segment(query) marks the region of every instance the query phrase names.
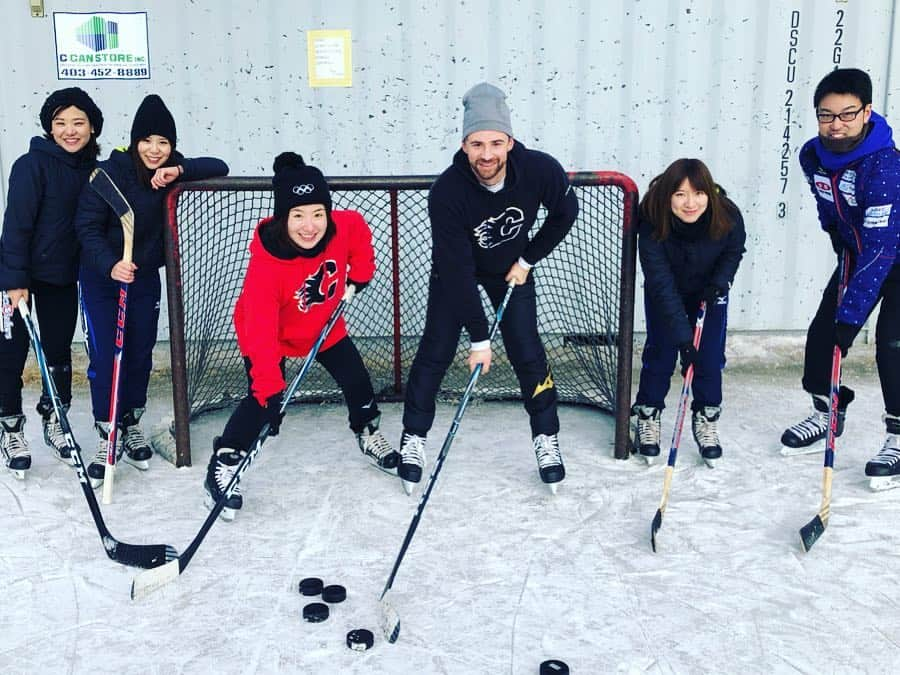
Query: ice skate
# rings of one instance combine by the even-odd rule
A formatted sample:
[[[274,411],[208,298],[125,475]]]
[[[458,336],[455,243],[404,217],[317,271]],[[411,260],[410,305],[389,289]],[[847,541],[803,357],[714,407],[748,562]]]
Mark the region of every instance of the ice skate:
[[[884,420],[886,425],[887,435],[884,445],[877,455],[865,465],[865,474],[870,477],[869,488],[876,491],[886,490],[900,487],[900,416],[885,415]]]
[[[537,461],[541,479],[548,487],[552,493],[556,494],[559,484],[565,477],[565,470],[562,459],[557,434],[546,435],[538,434],[533,439],[533,447]]]
[[[56,413],[51,404],[49,410],[45,412],[46,408],[39,404],[38,408],[42,415],[43,435],[46,445],[53,449],[55,457],[61,461],[71,466],[75,465],[73,454],[76,447],[80,453],[80,446],[75,445],[75,448],[69,445],[62,428],[59,418]],[[63,406],[64,413],[68,411],[69,406]]]
[[[356,434],[359,447],[362,453],[378,468],[392,475],[396,475],[400,456],[394,449],[379,430],[380,420],[380,415],[368,423],[361,432]]]
[[[403,431],[401,439],[400,460],[397,471],[407,495],[411,495],[415,485],[420,482],[426,461],[425,450],[425,437]]]
[[[95,421],[95,429],[97,430],[99,437],[96,453],[87,468],[87,472],[92,488],[96,489],[100,487],[104,480],[108,444],[109,426],[109,422]],[[122,435],[121,432],[117,434],[116,447],[116,461],[122,456]]]
[[[20,414],[0,418],[0,449],[4,456],[6,466],[18,480],[24,480],[26,472],[31,468],[31,457],[27,441],[24,432],[25,416]]]
[[[708,467],[713,468],[722,455],[722,450],[718,435],[717,425],[722,409],[718,406],[705,406],[693,412],[692,419],[693,436],[698,445],[698,449],[701,457]]]
[[[206,496],[205,501],[206,506],[211,510],[221,498],[246,452],[223,445],[220,438],[216,438],[214,442],[214,449],[209,461],[204,487]],[[219,515],[222,520],[229,522],[234,520],[237,511],[242,508],[243,502],[239,485],[235,485],[231,495],[226,501],[224,506]]]
[[[829,421],[829,397],[822,395],[813,395],[814,411],[808,417],[786,429],[781,438],[782,445],[781,454],[787,456],[810,454],[824,451]],[[846,408],[842,409],[839,406],[835,437],[840,436],[843,431],[846,413]]]
[[[124,460],[140,470],[144,471],[149,468],[149,459],[153,456],[153,451],[143,432],[139,422],[144,412],[144,408],[137,408],[125,411],[122,418],[122,438],[124,449]]]
[[[632,408],[630,425],[632,449],[644,459],[649,466],[660,456],[660,426],[661,410],[652,406],[635,404]]]

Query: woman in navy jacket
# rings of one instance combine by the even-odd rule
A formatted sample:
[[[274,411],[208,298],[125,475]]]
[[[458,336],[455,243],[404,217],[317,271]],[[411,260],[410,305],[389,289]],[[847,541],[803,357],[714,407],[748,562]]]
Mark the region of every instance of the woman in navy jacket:
[[[176,151],[176,122],[160,97],[154,94],[146,97],[138,108],[131,129],[129,149],[114,150],[108,160],[99,163],[127,200],[134,214],[134,232],[132,262],[123,260],[123,232],[119,217],[90,185],[84,187],[75,220],[75,226],[83,251],[79,276],[88,331],[90,360],[88,373],[95,426],[100,436],[97,453],[87,469],[94,488],[102,483],[105,470],[106,443],[110,424],[109,415],[119,290],[120,282],[129,284],[121,378],[119,392],[121,419],[117,420],[126,461],[145,470],[152,451],[139,425],[146,403],[153,349],[156,340],[161,292],[159,269],[164,263],[163,238],[165,197],[172,182],[227,175],[229,169],[223,161],[213,158],[187,159]]]
[[[31,465],[31,458],[24,432],[25,417],[22,410],[22,375],[29,348],[29,336],[15,308],[20,299],[37,302],[37,316],[49,369],[65,409],[71,402],[71,346],[77,318],[77,270],[79,253],[73,222],[79,195],[94,166],[99,150],[96,140],[104,126],[102,113],[87,93],[76,87],[53,91],[42,106],[39,119],[46,135],[32,138],[29,151],[16,160],[10,173],[7,203],[0,240],[0,288],[7,297],[12,314],[12,325],[9,340],[0,335],[0,443],[7,467],[22,479]],[[43,418],[44,439],[60,459],[70,464],[72,448],[68,446],[48,394],[45,389],[36,408]]]
[[[639,251],[644,278],[647,337],[643,352],[639,389],[632,413],[634,448],[651,463],[659,453],[660,417],[677,356],[680,351],[683,373],[689,365],[694,364],[692,419],[693,433],[703,459],[710,465],[722,455],[717,428],[722,398],[721,372],[725,362],[728,293],[744,252],[745,230],[740,211],[713,180],[707,167],[699,159],[678,159],[653,180],[640,204]],[[692,340],[694,324],[703,299],[707,304],[705,323],[699,349],[694,348]]]

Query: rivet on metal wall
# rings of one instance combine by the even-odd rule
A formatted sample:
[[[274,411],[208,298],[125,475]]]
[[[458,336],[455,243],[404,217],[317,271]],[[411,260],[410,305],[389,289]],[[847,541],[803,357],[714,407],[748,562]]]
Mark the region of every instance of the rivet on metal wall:
[[[44,7],[44,0],[29,0],[31,15],[34,18],[41,18],[45,16]]]

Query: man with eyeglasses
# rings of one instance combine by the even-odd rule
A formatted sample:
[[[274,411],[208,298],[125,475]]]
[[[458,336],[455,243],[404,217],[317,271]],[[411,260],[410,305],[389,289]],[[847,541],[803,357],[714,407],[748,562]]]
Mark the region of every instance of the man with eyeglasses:
[[[816,314],[808,329],[802,386],[813,398],[814,411],[810,416],[787,429],[782,436],[785,454],[802,454],[822,449],[827,432],[832,354],[836,346],[844,356],[878,301],[882,303],[876,329],[876,358],[885,406],[886,441],[880,452],[865,466],[872,490],[900,486],[900,256],[900,152],[895,148],[891,129],[885,119],[872,110],[872,84],[868,75],[859,69],[836,69],[823,78],[815,90],[814,103],[818,124],[818,136],[805,143],[800,153],[800,162],[816,200],[820,225],[829,235],[836,254],[845,256],[850,272],[842,302],[837,303],[840,265],[831,276]],[[847,406],[855,395],[849,387],[840,386],[836,436],[842,434]]]

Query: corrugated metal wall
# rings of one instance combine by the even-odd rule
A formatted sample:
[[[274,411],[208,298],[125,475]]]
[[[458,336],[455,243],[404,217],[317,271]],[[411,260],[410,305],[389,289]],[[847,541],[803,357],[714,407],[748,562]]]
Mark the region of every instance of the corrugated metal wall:
[[[424,174],[441,172],[460,141],[460,96],[473,82],[492,80],[507,90],[516,135],[525,143],[552,153],[571,170],[613,169],[631,175],[642,190],[673,158],[701,156],[744,212],[749,232],[748,251],[733,293],[731,326],[741,330],[796,330],[805,328],[832,260],[827,238],[818,232],[813,203],[796,162],[799,146],[816,132],[810,97],[818,79],[837,64],[869,69],[875,84],[875,109],[888,113],[900,90],[900,59],[890,48],[897,19],[893,0],[805,0],[732,3],[715,0],[552,0],[456,2],[333,0],[325,1],[107,0],[84,2],[45,0],[47,18],[31,19],[27,2],[4,2],[5,31],[0,50],[4,71],[0,84],[0,164],[4,195],[9,167],[38,130],[37,111],[49,90],[78,83],[55,79],[52,11],[148,11],[152,80],[80,82],[95,96],[107,118],[102,140],[106,149],[126,141],[133,112],[144,93],[161,92],[176,115],[181,149],[190,154],[208,153],[226,158],[234,175],[268,174],[275,152],[297,149],[330,175]],[[353,40],[353,87],[311,89],[306,82],[306,30],[351,29]]]

